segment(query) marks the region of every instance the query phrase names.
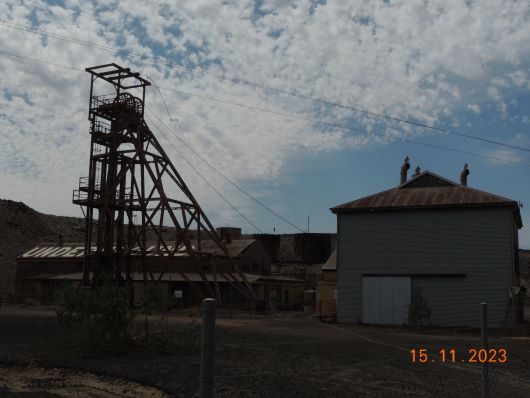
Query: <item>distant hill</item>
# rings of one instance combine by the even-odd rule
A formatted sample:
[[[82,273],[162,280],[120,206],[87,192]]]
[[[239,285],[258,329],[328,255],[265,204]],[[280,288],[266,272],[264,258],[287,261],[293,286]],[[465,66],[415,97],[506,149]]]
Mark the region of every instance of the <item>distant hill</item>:
[[[21,202],[0,199],[0,298],[4,298],[13,291],[16,266],[16,257],[40,243],[57,243],[61,240],[68,243],[81,243],[85,241],[84,231],[86,226],[84,218],[49,215],[40,213]],[[174,239],[175,228],[168,227],[163,230],[163,237],[168,240]],[[148,231],[147,240],[157,240],[152,232]],[[190,235],[193,240],[194,236],[193,230]]]
[[[21,202],[0,199],[0,297],[4,297],[12,291],[15,274],[16,257],[37,244],[47,242],[57,243],[62,235],[63,242],[84,242],[84,219],[80,218],[49,215],[40,213]]]
[[[86,221],[82,218],[50,215],[39,213],[22,202],[0,199],[0,298],[5,298],[8,294],[13,292],[16,267],[16,257],[40,243],[57,243],[61,240],[66,243],[82,243],[86,240],[84,234]],[[175,237],[175,227],[165,227],[161,234],[167,242],[173,241]],[[152,231],[147,231],[147,241],[153,241],[157,238]],[[190,231],[190,239],[196,239],[196,231]],[[203,232],[203,240],[210,238]]]
[[[38,244],[43,243],[56,243],[60,241],[71,243],[84,243],[84,230],[85,222],[84,218],[49,215],[40,213],[21,202],[0,199],[0,298],[3,298],[12,291],[14,282],[16,266],[16,257]],[[529,289],[530,296],[530,250],[520,250],[521,284]],[[292,235],[282,235],[281,246],[282,262],[292,263],[295,259],[290,258],[292,250]],[[174,237],[174,228],[168,227],[163,230],[164,238],[170,240]],[[148,239],[155,239],[152,233],[148,233]],[[251,238],[251,235],[242,235],[242,238]],[[333,239],[331,248],[335,248],[335,239]],[[193,231],[190,237],[194,238]]]

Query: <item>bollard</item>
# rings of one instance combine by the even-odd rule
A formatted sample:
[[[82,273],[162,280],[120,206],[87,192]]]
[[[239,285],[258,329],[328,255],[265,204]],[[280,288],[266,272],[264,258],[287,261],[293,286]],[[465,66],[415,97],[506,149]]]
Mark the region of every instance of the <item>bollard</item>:
[[[488,351],[488,346],[487,323],[487,303],[481,303],[481,343],[482,349],[486,350],[486,354]],[[482,372],[483,386],[483,398],[489,398],[489,387],[488,366],[487,355],[486,360],[483,364]]]
[[[207,298],[202,300],[202,327],[201,350],[200,377],[200,398],[213,398],[214,376],[215,325],[216,300],[212,298]]]

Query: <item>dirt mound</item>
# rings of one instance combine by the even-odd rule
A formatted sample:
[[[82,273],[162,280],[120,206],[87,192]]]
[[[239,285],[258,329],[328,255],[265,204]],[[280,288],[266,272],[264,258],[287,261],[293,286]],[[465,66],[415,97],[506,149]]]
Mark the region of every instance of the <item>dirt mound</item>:
[[[76,372],[63,369],[49,369],[29,367],[0,367],[1,372],[0,381],[0,392],[2,396],[23,397],[69,397],[74,396],[82,398],[111,398],[116,397],[131,398],[135,397],[164,398],[169,396],[157,389],[137,383],[113,378],[106,378],[87,373]]]
[[[0,298],[4,299],[12,291],[15,274],[16,263],[15,258],[36,244],[48,242],[59,242],[61,238],[66,242],[84,242],[84,220],[80,218],[49,215],[40,213],[21,202],[0,199]]]

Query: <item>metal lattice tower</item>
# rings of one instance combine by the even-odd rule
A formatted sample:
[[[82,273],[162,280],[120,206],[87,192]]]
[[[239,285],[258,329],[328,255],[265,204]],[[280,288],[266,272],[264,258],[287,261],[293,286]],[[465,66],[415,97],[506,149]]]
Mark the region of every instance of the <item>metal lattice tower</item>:
[[[83,284],[95,286],[100,284],[103,273],[110,274],[113,281],[130,283],[132,259],[140,260],[144,282],[149,278],[159,280],[167,270],[178,273],[193,287],[220,300],[218,280],[227,281],[249,299],[256,300],[252,289],[235,261],[229,256],[229,252],[160,144],[144,120],[145,89],[151,84],[138,74],[115,64],[109,64],[86,68],[91,77],[89,117],[91,138],[89,172],[88,177],[81,177],[78,190],[73,191],[73,203],[86,207],[86,228],[83,273]],[[195,284],[179,269],[174,257],[185,254],[191,258],[203,282],[202,287]],[[224,255],[230,258],[229,265],[211,253],[202,252],[201,241],[203,234],[212,239]],[[164,268],[155,279],[146,261],[148,255],[156,255],[165,260]],[[104,84],[107,90],[112,89],[112,94],[95,95],[96,84]],[[176,228],[172,239],[164,238],[165,223]],[[148,253],[147,242],[148,234],[156,238],[156,249]],[[214,281],[209,281],[201,264],[209,264],[213,270]],[[191,230],[196,234],[196,241],[191,241]]]

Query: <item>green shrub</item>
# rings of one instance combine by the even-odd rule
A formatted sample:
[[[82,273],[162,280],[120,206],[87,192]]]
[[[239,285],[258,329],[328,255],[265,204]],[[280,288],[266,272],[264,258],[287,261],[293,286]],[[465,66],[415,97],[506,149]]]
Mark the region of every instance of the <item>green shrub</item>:
[[[144,337],[145,345],[148,350],[163,354],[171,354],[181,352],[198,351],[200,344],[200,330],[197,325],[193,324],[189,325],[170,325],[166,316],[162,316],[157,323],[149,324],[148,316],[155,312],[163,310],[167,308],[167,292],[161,289],[161,285],[155,281],[149,281],[144,284],[142,299],[142,311],[145,315],[144,326]]]
[[[154,281],[149,281],[144,283],[143,289],[142,302],[142,310],[145,314],[144,327],[144,334],[147,335],[149,331],[148,316],[153,314],[154,312],[159,311],[163,309],[165,305],[165,298],[160,288],[160,284]]]
[[[151,333],[145,337],[146,348],[161,354],[174,354],[180,352],[198,352],[200,348],[200,329],[195,323],[190,325],[180,325],[172,327],[160,332]]]
[[[431,311],[427,301],[422,294],[421,289],[415,288],[412,293],[411,298],[411,302],[408,308],[408,317],[407,322],[410,326],[415,327],[422,326],[426,326],[430,324]]]
[[[148,281],[144,283],[143,290],[142,300],[143,312],[148,314],[152,314],[153,312],[162,310],[165,306],[166,302],[166,298],[162,291],[160,287],[161,285],[155,281]]]
[[[129,308],[130,296],[130,289],[126,287],[121,287],[109,285],[96,288],[75,288],[68,284],[59,289],[55,300],[56,306],[57,319],[71,330],[73,340],[78,346],[91,349],[96,348],[115,348],[130,341],[130,330],[133,316]]]

